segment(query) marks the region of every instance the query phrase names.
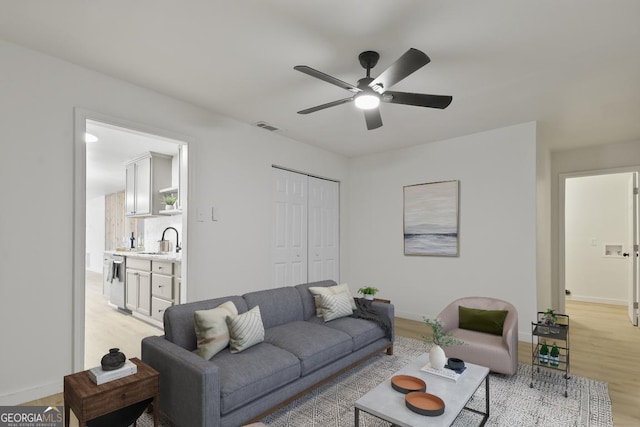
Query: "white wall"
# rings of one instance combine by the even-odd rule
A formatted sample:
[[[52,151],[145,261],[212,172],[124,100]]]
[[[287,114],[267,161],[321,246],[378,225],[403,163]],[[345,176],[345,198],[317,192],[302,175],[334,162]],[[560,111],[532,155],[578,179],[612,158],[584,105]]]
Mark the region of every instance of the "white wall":
[[[86,247],[87,259],[86,269],[98,273],[102,273],[103,264],[103,257],[105,246],[105,196],[100,196],[86,201],[86,228],[87,232],[86,239]]]
[[[347,183],[347,159],[258,128],[242,124],[168,97],[0,40],[0,63],[3,67],[0,82],[0,139],[4,153],[11,153],[11,161],[4,161],[0,173],[0,179],[5,185],[3,194],[15,209],[4,209],[0,223],[0,307],[3,350],[0,354],[0,405],[10,405],[61,392],[63,375],[72,372],[73,277],[74,265],[74,231],[76,223],[84,225],[83,219],[74,217],[74,108],[78,107],[169,131],[189,143],[189,157],[188,278],[188,299],[194,300],[266,288],[269,282],[271,237],[270,202],[271,166],[275,164]],[[196,207],[220,207],[220,221],[195,222]],[[342,235],[341,265],[348,266],[348,235]],[[341,206],[347,207],[348,193],[346,184],[341,190]],[[344,268],[340,276],[348,277]]]
[[[534,122],[462,137],[358,158],[351,162],[349,210],[350,269],[349,284],[353,291],[364,285],[374,286],[380,289],[379,297],[391,299],[396,308],[396,315],[416,320],[436,316],[445,305],[458,297],[478,295],[495,297],[512,302],[518,310],[521,339],[526,341],[530,322],[536,311],[536,128]],[[445,180],[460,180],[460,257],[403,256],[403,186]]]
[[[608,244],[621,245],[623,252],[633,252],[629,246],[631,233],[629,229],[630,214],[629,207],[631,173],[570,178],[566,180],[565,201],[565,287],[571,291],[571,299],[582,301],[626,305],[631,259],[620,256],[606,256],[604,247]]]
[[[560,175],[582,173],[590,171],[610,170],[619,172],[636,170],[640,170],[640,141],[632,141],[632,142],[609,144],[583,148],[558,151],[551,153],[551,183],[550,187],[551,193],[551,227],[550,234],[551,242],[549,246],[551,259],[551,288],[552,306],[557,309],[564,310],[564,282],[563,271],[560,261],[564,256],[564,238],[559,222],[564,220],[563,210],[561,185],[564,185],[564,179],[560,179]]]

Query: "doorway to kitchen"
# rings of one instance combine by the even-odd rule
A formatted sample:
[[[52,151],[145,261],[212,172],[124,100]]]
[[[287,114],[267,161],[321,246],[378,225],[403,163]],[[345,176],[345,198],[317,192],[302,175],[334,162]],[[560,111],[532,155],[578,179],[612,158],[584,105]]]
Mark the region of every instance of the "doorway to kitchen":
[[[616,170],[614,171],[602,171],[561,176],[561,206],[563,210],[561,218],[561,291],[566,294],[566,299],[583,302],[628,306],[628,318],[632,324],[638,325],[638,317],[639,278],[638,269],[638,205],[637,201],[638,171],[632,170]]]
[[[159,130],[90,112],[76,110],[76,180],[74,259],[74,352],[74,370],[99,366],[101,357],[112,348],[119,348],[128,357],[140,357],[140,342],[145,336],[162,334],[162,313],[167,306],[184,301],[186,294],[187,231],[186,216],[187,209],[188,147],[184,138]],[[157,270],[156,277],[163,287],[152,288],[152,268]]]

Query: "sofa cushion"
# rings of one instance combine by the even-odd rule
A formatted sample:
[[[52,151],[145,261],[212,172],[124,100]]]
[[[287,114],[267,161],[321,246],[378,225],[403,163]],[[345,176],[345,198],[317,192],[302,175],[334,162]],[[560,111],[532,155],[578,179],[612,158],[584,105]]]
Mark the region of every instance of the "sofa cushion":
[[[261,308],[262,319],[265,329],[294,321],[303,320],[303,312],[302,303],[299,292],[294,287],[283,287],[281,288],[271,289],[253,292],[243,295],[249,309],[259,305]]]
[[[228,301],[215,308],[207,310],[196,310],[194,313],[194,321],[197,340],[197,351],[200,356],[207,360],[229,345],[229,330],[226,320],[227,316],[234,316],[238,315],[237,309],[232,301]]]
[[[353,310],[351,306],[353,299],[349,294],[341,293],[336,295],[326,294],[322,294],[318,295],[318,302],[320,307],[322,307],[322,316],[325,322],[352,315],[353,314]]]
[[[300,377],[300,361],[293,354],[267,343],[262,342],[240,353],[233,354],[226,348],[211,359],[219,368],[220,379],[221,413],[223,415],[240,407],[255,399],[265,395]]]
[[[350,317],[344,317],[342,318],[327,322],[323,322],[321,318],[310,319],[309,322],[318,323],[343,332],[351,336],[353,341],[354,351],[356,351],[386,336],[381,327],[372,321]]]
[[[452,335],[461,340],[466,344],[460,345],[449,346],[444,349],[447,357],[452,357],[459,358],[465,361],[483,366],[489,367],[492,371],[504,373],[508,370],[512,363],[508,347],[501,336],[463,329],[457,328],[449,331]]]
[[[230,353],[238,353],[246,349],[263,341],[265,332],[261,317],[260,306],[256,306],[245,313],[239,315],[226,317],[226,322],[229,329]]]
[[[304,320],[308,320],[312,317],[316,316],[316,308],[313,294],[309,290],[310,287],[322,287],[337,286],[336,282],[332,280],[325,280],[321,281],[297,285],[295,287],[299,293],[302,301],[303,311]]]
[[[316,315],[319,317],[323,317],[325,308],[321,300],[320,295],[336,295],[345,294],[349,299],[351,306],[352,310],[355,310],[356,308],[355,302],[352,296],[347,284],[341,284],[334,286],[312,286],[308,287],[309,292],[314,296],[314,299],[316,311]]]
[[[238,313],[245,313],[248,309],[245,300],[239,296],[229,296],[220,298],[181,304],[172,306],[166,309],[164,313],[164,326],[165,338],[169,341],[189,351],[191,351],[197,348],[197,340],[194,323],[194,312],[197,310],[205,310],[214,308],[228,301],[232,301],[237,309]]]
[[[469,308],[461,305],[458,307],[459,311],[459,328],[501,336],[503,332],[504,322],[508,312],[507,310],[487,310],[475,308]]]
[[[302,377],[352,352],[353,348],[353,340],[349,335],[341,331],[308,321],[296,321],[265,330],[265,341],[293,354],[300,360]]]

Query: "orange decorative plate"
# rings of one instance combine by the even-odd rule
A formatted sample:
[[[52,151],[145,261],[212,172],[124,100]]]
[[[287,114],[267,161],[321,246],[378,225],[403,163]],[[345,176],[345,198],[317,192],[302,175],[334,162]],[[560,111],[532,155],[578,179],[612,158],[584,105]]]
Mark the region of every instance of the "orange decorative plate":
[[[425,416],[437,416],[444,413],[445,405],[442,399],[434,395],[423,392],[411,392],[406,395],[405,400],[406,406],[412,411]]]
[[[402,393],[406,393],[419,391],[422,392],[426,390],[426,383],[421,379],[416,377],[405,375],[397,375],[391,378],[391,382],[393,389]]]

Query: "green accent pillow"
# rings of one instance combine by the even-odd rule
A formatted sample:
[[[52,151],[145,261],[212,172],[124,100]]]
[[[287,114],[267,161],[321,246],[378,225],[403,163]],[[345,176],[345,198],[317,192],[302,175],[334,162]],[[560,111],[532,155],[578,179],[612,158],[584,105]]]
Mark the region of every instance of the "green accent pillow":
[[[501,336],[503,331],[504,322],[508,313],[508,310],[486,310],[459,306],[459,328],[487,333]]]

